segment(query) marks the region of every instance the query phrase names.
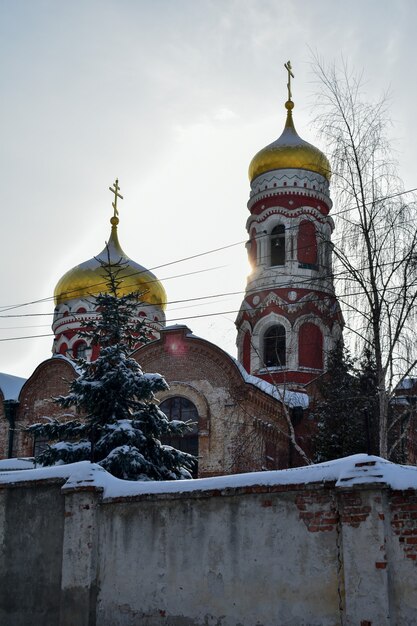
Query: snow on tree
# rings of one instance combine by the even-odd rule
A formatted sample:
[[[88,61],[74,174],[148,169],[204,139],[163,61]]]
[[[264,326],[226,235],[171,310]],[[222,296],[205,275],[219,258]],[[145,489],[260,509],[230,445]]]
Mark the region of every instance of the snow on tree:
[[[54,419],[47,423],[31,425],[28,429],[35,437],[47,438],[51,443],[35,460],[43,465],[65,464],[87,459],[99,464],[116,477],[131,480],[165,480],[190,478],[195,461],[193,456],[161,443],[161,439],[180,434],[190,427],[186,422],[172,421],[159,409],[155,394],[169,388],[161,374],[146,374],[130,355],[135,346],[148,340],[146,321],[137,319],[137,308],[140,295],[134,293],[119,297],[118,290],[122,280],[124,263],[111,264],[109,258],[107,263],[101,262],[107,278],[108,293],[102,293],[96,297],[98,315],[84,324],[82,335],[90,344],[100,346],[100,353],[96,361],[77,360],[80,376],[70,383],[69,394],[53,399],[63,408],[75,408],[84,418],[64,422]]]

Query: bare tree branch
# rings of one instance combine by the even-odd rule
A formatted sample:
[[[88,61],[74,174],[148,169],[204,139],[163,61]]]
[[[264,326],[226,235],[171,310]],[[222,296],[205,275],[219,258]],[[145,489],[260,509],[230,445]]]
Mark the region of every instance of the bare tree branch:
[[[388,458],[405,437],[404,433],[398,434],[398,441],[388,441],[388,434],[394,432],[399,420],[391,417],[390,406],[399,381],[414,372],[417,359],[414,327],[417,315],[417,219],[415,202],[404,203],[402,196],[402,183],[397,174],[396,164],[387,131],[391,123],[388,114],[388,99],[384,95],[377,103],[364,100],[361,76],[354,75],[343,60],[340,68],[325,65],[319,58],[314,57],[314,69],[318,83],[316,125],[327,145],[333,171],[333,188],[340,217],[335,216],[336,226],[341,236],[338,245],[334,245],[335,271],[342,269],[346,275],[340,274],[338,284],[343,286],[347,325],[355,335],[358,350],[371,345],[377,367],[379,408],[379,447],[381,455]],[[395,420],[390,429],[389,419]]]

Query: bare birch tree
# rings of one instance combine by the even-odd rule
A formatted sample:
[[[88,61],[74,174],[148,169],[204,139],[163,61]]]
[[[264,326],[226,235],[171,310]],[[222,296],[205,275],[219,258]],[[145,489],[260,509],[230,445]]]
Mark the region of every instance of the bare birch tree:
[[[318,81],[316,126],[327,145],[327,151],[332,167],[332,191],[335,202],[336,237],[334,242],[334,273],[346,321],[346,327],[355,338],[356,350],[369,346],[374,354],[377,370],[379,413],[379,453],[386,458],[391,457],[399,441],[396,431],[400,409],[392,410],[392,400],[397,384],[415,371],[417,356],[415,333],[417,290],[416,256],[417,252],[417,221],[414,197],[404,192],[388,135],[390,124],[387,98],[383,97],[377,102],[369,102],[365,99],[362,78],[350,73],[345,62],[339,70],[335,65],[327,66],[315,57],[314,66]]]

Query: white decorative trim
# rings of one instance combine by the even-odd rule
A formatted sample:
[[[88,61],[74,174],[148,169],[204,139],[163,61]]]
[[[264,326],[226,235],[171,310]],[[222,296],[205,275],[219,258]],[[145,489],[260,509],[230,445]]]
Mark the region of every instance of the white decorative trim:
[[[308,218],[318,224],[330,228],[330,234],[334,230],[334,222],[331,216],[325,216],[316,208],[309,205],[305,205],[301,206],[296,209],[291,209],[280,206],[277,201],[277,205],[266,207],[258,214],[251,214],[248,218],[246,224],[246,228],[249,234],[250,230],[257,226],[259,232],[261,224],[265,230],[265,224],[270,217],[275,216],[279,216],[284,220],[288,220],[288,228],[295,228],[294,224]]]
[[[306,170],[294,169],[287,169],[271,170],[260,175],[252,181],[251,186],[250,199],[248,203],[249,210],[257,202],[263,198],[270,197],[273,195],[290,194],[296,194],[320,200],[326,204],[330,210],[332,206],[332,202],[329,193],[329,183],[326,178],[317,173]]]
[[[55,307],[52,327],[55,337],[53,344],[52,352],[55,354],[59,353],[59,348],[64,342],[68,345],[68,349],[81,339],[77,333],[70,341],[64,337],[56,338],[64,333],[78,331],[81,329],[81,322],[87,321],[94,318],[97,314],[96,309],[96,299],[92,297],[90,298],[70,300]],[[147,303],[139,303],[136,318],[137,321],[146,320],[147,324],[152,331],[158,336],[161,328],[165,327],[166,318],[163,309],[157,305],[151,305]],[[85,309],[85,313],[77,314],[77,311],[81,308]]]
[[[288,319],[276,313],[272,312],[261,318],[257,323],[253,329],[251,345],[251,373],[258,372],[266,368],[263,362],[263,338],[269,327],[280,324],[285,328],[286,334],[286,366],[279,369],[286,370],[295,369],[294,350],[297,348],[295,340],[295,335],[293,332],[292,327]]]

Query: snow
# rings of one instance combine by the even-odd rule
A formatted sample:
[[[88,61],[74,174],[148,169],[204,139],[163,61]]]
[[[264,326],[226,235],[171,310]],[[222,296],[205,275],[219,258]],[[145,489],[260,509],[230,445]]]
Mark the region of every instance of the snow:
[[[259,388],[266,393],[276,399],[285,403],[289,408],[298,407],[302,407],[303,409],[307,409],[309,405],[309,397],[307,393],[293,391],[286,389],[282,389],[276,385],[274,385],[255,376],[248,374],[247,372],[241,363],[235,359],[233,359],[241,374],[245,381]]]
[[[156,382],[154,381],[160,382],[162,375],[158,373],[145,373],[144,375],[143,373],[143,378],[151,382]]]
[[[12,458],[10,459],[4,459],[0,460],[0,472],[7,471],[25,470],[32,469],[35,467],[34,461],[32,459],[20,458]]]
[[[395,405],[409,406],[411,404],[409,396],[395,396],[390,400],[390,404]]]
[[[397,389],[400,390],[408,390],[412,388],[416,384],[417,380],[416,378],[405,378],[397,385]]]
[[[103,491],[103,499],[110,500],[115,498],[157,494],[187,493],[216,490],[223,490],[256,486],[263,486],[335,483],[336,488],[343,488],[371,484],[387,485],[396,490],[417,489],[417,467],[397,465],[376,456],[360,454],[328,462],[294,469],[250,473],[191,480],[155,481],[127,481],[115,478],[98,465],[84,461],[68,465],[8,472],[0,471],[0,484],[15,484],[21,482],[57,479],[62,479],[66,481],[63,487],[63,491],[80,487],[93,486]]]
[[[89,452],[91,445],[89,441],[82,440],[78,442],[66,442],[62,441],[54,444],[51,446],[56,450],[66,451],[69,452],[73,452],[77,450],[85,450]]]
[[[19,377],[3,373],[0,373],[0,389],[3,393],[4,399],[7,400],[17,400],[22,387],[26,381],[26,379]]]
[[[63,360],[69,363],[75,371],[76,373],[81,374],[81,369],[74,360],[64,355],[58,354],[54,354],[51,358],[55,360],[60,359],[58,360]]]
[[[181,324],[173,324],[165,326],[164,331],[164,332],[168,331],[177,330],[181,330],[185,329],[189,331],[190,331],[189,327],[187,325]]]

